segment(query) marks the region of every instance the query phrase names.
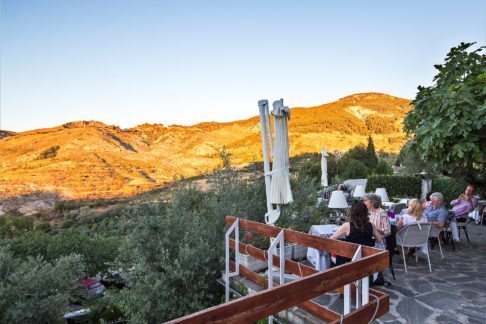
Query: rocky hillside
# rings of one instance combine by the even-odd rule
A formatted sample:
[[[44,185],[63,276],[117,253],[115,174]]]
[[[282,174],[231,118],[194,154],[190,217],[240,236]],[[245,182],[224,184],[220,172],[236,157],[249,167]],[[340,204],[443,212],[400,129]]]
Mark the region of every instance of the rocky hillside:
[[[131,195],[160,186],[176,177],[199,175],[221,165],[220,152],[225,145],[234,166],[261,160],[261,141],[257,116],[250,119],[226,123],[209,122],[188,126],[145,124],[127,130],[94,121],[71,122],[57,127],[17,133],[0,130],[0,198],[33,193],[49,193],[68,198],[93,198],[123,196]],[[328,151],[344,151],[360,143],[366,143],[367,135],[372,135],[377,150],[397,152],[404,143],[401,123],[410,106],[409,100],[378,93],[364,93],[346,97],[332,103],[310,108],[292,108],[289,126],[290,154],[294,155],[306,152],[319,152],[324,145]]]

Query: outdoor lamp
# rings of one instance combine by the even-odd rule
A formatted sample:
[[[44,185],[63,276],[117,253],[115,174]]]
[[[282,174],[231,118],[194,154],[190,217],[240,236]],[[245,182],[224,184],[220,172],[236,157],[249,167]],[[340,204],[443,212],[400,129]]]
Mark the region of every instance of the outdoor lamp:
[[[376,188],[375,194],[381,197],[381,201],[384,202],[388,202],[390,201],[385,188]]]
[[[328,208],[337,209],[346,209],[349,207],[345,197],[343,191],[338,190],[331,192],[331,196],[329,201]],[[335,212],[337,213],[339,217],[339,215],[338,211]]]
[[[357,185],[354,190],[353,195],[354,198],[363,198],[365,195],[365,190],[363,185]]]

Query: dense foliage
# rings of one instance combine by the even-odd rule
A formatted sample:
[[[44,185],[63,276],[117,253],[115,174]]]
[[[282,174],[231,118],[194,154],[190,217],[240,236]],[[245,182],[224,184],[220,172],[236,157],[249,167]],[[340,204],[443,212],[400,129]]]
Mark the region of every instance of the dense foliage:
[[[28,258],[22,261],[15,257],[8,249],[2,248],[0,252],[0,322],[5,323],[61,323],[62,315],[67,311],[70,298],[76,288],[75,282],[84,275],[84,266],[81,255],[73,254],[62,256],[51,262],[44,260],[41,256]]]
[[[413,102],[414,109],[409,112],[404,121],[404,130],[413,136],[413,149],[420,155],[423,160],[433,164],[439,170],[443,170],[459,178],[463,178],[467,181],[485,185],[486,139],[486,57],[484,47],[472,50],[473,43],[461,43],[459,46],[452,48],[446,57],[444,64],[435,66],[439,73],[433,78],[434,84],[429,87],[418,87],[419,91]]]
[[[85,230],[73,228],[62,231],[56,235],[52,235],[41,232],[34,232],[9,240],[9,248],[17,258],[24,259],[31,257],[42,257],[45,261],[54,262],[61,256],[67,256],[75,253],[81,255],[86,269],[86,274],[93,276],[98,272],[102,272],[107,270],[110,263],[114,261],[117,255],[120,239],[112,237],[102,236],[87,232]]]
[[[377,175],[368,177],[367,187],[366,191],[375,191],[376,188],[382,187],[386,188],[389,197],[420,197],[421,183],[419,178],[414,176],[386,175]]]
[[[464,181],[459,181],[456,179],[448,177],[439,177],[432,180],[432,188],[434,192],[438,192],[442,193],[444,197],[444,201],[447,203],[455,199],[462,193],[464,193],[467,183]]]

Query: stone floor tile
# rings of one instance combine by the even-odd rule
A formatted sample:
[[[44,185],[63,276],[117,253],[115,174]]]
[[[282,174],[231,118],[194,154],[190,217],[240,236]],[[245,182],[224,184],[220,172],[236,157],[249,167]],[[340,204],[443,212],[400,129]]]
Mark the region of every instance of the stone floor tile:
[[[397,311],[401,316],[408,323],[424,323],[428,320],[426,319],[433,314],[433,311],[423,306],[419,303],[413,298],[404,298],[397,304]]]

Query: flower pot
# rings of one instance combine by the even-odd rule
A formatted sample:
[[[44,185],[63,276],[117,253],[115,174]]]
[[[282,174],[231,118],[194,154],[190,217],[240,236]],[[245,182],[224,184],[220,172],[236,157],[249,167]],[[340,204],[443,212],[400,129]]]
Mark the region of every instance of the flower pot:
[[[239,261],[242,266],[244,266],[250,270],[254,272],[257,272],[268,268],[268,267],[267,263],[256,259],[250,256],[245,254],[239,253]]]
[[[298,245],[292,245],[293,249],[292,250],[292,260],[296,260],[297,261],[301,260],[305,258],[307,254],[307,248],[306,246]]]

